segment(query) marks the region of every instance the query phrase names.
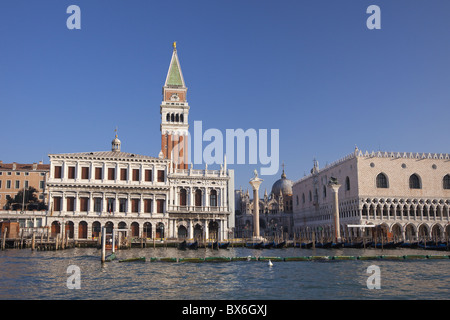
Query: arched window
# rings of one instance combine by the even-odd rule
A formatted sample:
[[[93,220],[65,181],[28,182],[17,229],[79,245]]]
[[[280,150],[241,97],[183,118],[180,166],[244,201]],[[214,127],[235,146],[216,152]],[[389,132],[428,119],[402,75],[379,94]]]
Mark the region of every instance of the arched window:
[[[350,190],[350,180],[348,176],[347,176],[345,180],[345,190],[348,191]]]
[[[409,181],[409,185],[411,189],[421,189],[421,185],[419,176],[416,174],[414,174],[410,176]]]
[[[175,121],[178,122],[179,122],[179,114],[176,114]]]
[[[312,194],[310,190],[309,193],[309,201],[312,201]]]
[[[184,123],[184,115],[182,114],[180,114],[180,122]]]
[[[387,176],[385,174],[381,173],[377,176],[376,180],[376,184],[377,188],[388,188],[388,183]]]
[[[175,121],[175,117],[174,114],[171,114],[171,122],[174,122]]]
[[[323,196],[325,199],[327,194],[326,191],[326,187],[324,184],[323,189]]]
[[[303,192],[302,197],[302,203],[305,203],[305,195]]]
[[[168,112],[166,116],[166,121],[169,122],[170,122],[170,115]]]
[[[443,182],[443,188],[446,189],[450,189],[450,176],[448,173],[445,177],[444,175]]]

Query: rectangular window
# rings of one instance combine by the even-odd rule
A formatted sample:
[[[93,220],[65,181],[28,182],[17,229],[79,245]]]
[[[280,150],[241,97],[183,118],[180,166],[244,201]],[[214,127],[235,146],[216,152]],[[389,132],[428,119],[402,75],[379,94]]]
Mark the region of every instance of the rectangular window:
[[[132,172],[132,180],[135,181],[139,181],[139,169],[133,169]]]
[[[69,168],[68,166],[68,179],[75,179],[75,168],[74,166],[70,166]]]
[[[82,167],[82,172],[81,179],[85,179],[85,180],[89,179],[89,167]]]
[[[15,182],[15,188],[18,189],[20,188],[20,182],[21,181],[17,180]]]
[[[0,179],[0,190],[2,187],[2,181]]]
[[[16,176],[20,176],[20,172],[16,172]]]
[[[24,187],[27,188],[29,187],[29,181],[27,180],[25,180],[24,183],[25,184]]]
[[[115,180],[115,168],[108,168],[108,180]]]
[[[164,182],[165,178],[165,174],[164,170],[158,170],[157,179],[158,182]]]
[[[127,180],[127,170],[126,168],[122,168],[120,171],[120,180],[125,181]]]
[[[6,183],[6,187],[7,189],[11,189],[11,180],[7,180]]]
[[[158,199],[157,201],[156,199],[157,203],[157,213],[164,213],[164,204],[165,200]]]
[[[95,179],[97,180],[101,180],[102,178],[102,168],[100,167],[96,167],[95,170]]]
[[[67,211],[74,211],[75,209],[75,198],[73,197],[68,197],[66,198],[67,206]]]
[[[94,211],[98,213],[100,213],[102,209],[101,206],[102,208],[102,198],[94,198]]]
[[[113,198],[108,198],[107,201],[107,210],[110,214],[111,213],[115,211],[114,202],[115,204],[115,199]]]
[[[132,208],[131,208],[133,213],[138,213],[139,211],[139,201],[141,200],[137,199],[132,199],[131,202]]]
[[[148,169],[146,169],[145,172],[145,181],[151,182],[152,180],[152,170]]]
[[[88,204],[89,198],[85,197],[80,197],[80,211],[83,212],[87,212],[88,210]]]
[[[147,213],[151,213],[152,201],[151,199],[144,199],[144,212]]]
[[[61,197],[53,197],[53,207],[54,211],[61,211]]]
[[[40,181],[39,183],[39,187],[40,189],[44,189],[44,181]]]
[[[119,212],[124,212],[122,213],[126,212],[126,209],[127,199],[119,199]]]
[[[55,166],[54,169],[54,178],[62,178],[62,166]]]

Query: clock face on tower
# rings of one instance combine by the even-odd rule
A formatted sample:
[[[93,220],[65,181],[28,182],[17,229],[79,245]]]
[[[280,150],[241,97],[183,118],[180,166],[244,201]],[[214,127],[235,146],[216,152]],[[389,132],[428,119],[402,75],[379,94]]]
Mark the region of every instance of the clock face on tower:
[[[177,93],[173,93],[170,98],[171,101],[179,101],[179,97]]]

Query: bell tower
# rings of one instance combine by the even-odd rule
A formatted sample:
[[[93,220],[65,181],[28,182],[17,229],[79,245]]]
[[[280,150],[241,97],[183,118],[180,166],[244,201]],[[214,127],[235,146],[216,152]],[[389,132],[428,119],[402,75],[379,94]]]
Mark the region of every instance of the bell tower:
[[[171,159],[173,163],[173,168],[178,169],[188,169],[188,122],[189,106],[186,100],[187,86],[186,88],[177,53],[176,42],[174,42],[172,56],[162,93],[163,93],[163,100],[160,107],[161,121],[161,151],[165,158]]]

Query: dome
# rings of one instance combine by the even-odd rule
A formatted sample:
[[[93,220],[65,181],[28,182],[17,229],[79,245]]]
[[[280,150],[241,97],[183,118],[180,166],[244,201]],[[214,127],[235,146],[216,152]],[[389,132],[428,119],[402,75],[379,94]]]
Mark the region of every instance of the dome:
[[[283,196],[288,195],[292,195],[293,191],[292,192],[293,181],[287,179],[283,169],[283,172],[280,179],[275,182],[272,187],[272,192],[275,196],[279,196],[281,190],[281,192]]]
[[[112,151],[116,152],[120,152],[121,142],[118,138],[116,133],[116,135],[114,139],[113,139],[111,143],[112,145]]]

